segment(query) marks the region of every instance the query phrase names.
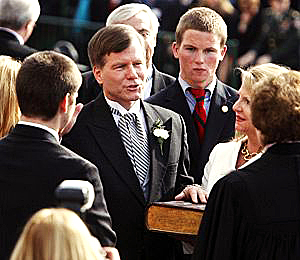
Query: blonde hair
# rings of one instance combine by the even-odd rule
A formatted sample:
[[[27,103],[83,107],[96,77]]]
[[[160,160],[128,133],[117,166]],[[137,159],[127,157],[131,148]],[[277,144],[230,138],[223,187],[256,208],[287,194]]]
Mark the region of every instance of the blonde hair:
[[[261,86],[258,84],[265,79],[288,71],[290,70],[286,67],[282,66],[271,63],[266,63],[264,64],[256,65],[248,68],[247,70],[240,68],[236,69],[241,73],[241,78],[243,87],[247,90],[250,95],[251,99],[254,94],[255,89],[257,86]],[[234,140],[238,141],[244,138],[245,134],[238,131],[237,130],[235,136]]]
[[[8,134],[11,129],[16,125],[19,120],[20,116],[20,112],[17,99],[16,92],[16,80],[17,74],[21,66],[20,62],[19,62],[12,58],[8,56],[0,55],[0,127],[0,138]]]
[[[43,209],[34,214],[27,223],[19,239],[11,256],[10,260],[100,260],[105,260],[105,253],[100,244],[91,234],[81,219],[73,212],[67,209],[61,208],[50,208],[48,209]],[[94,244],[96,240],[98,244]]]
[[[255,88],[257,83],[266,78],[277,75],[281,73],[287,72],[290,70],[286,67],[282,66],[271,63],[266,63],[264,64],[256,65],[247,69],[248,70],[244,70],[241,68],[238,69],[241,73],[242,84],[247,90],[250,94],[251,97]]]

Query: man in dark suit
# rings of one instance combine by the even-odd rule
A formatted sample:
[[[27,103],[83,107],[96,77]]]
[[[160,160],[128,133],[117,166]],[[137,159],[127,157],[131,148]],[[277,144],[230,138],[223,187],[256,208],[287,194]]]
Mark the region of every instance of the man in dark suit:
[[[113,227],[118,236],[117,247],[122,259],[136,260],[141,259],[174,259],[179,247],[178,242],[163,234],[151,233],[145,229],[145,209],[150,202],[174,199],[175,194],[181,190],[183,186],[192,182],[192,178],[187,175],[189,161],[188,158],[185,127],[182,117],[172,111],[145,103],[141,100],[146,70],[146,53],[143,39],[131,26],[118,24],[105,27],[98,31],[91,39],[88,46],[88,52],[95,77],[103,86],[103,92],[95,100],[84,106],[71,132],[63,138],[64,144],[95,164],[98,168],[103,185],[108,209],[112,219]],[[123,127],[122,123],[126,117],[134,114],[135,120]],[[135,130],[143,141],[135,146],[136,139],[134,136]],[[138,148],[139,154],[135,153]],[[125,131],[127,135],[123,135]]]
[[[38,51],[24,44],[28,39],[31,35],[40,14],[40,6],[38,0],[1,0],[0,9],[0,55],[7,55],[17,59],[24,60],[24,58]]]
[[[208,8],[193,8],[188,11],[181,17],[176,30],[176,41],[172,46],[174,56],[179,59],[180,71],[179,76],[175,83],[155,95],[146,100],[152,104],[158,105],[172,110],[180,114],[184,119],[187,128],[190,162],[190,173],[194,178],[196,183],[201,183],[204,167],[209,157],[210,152],[215,145],[220,142],[229,140],[234,134],[235,115],[231,107],[237,99],[237,91],[219,81],[216,76],[216,71],[219,63],[225,55],[226,51],[227,27],[220,15]],[[199,137],[197,129],[194,119],[194,109],[196,105],[196,100],[192,93],[192,89],[204,89],[205,89],[204,105],[206,117],[206,122],[204,128],[204,136]],[[177,198],[179,199],[183,198],[184,192]]]
[[[95,237],[96,236],[107,251],[113,253],[118,252],[114,247],[116,239],[115,234],[111,227],[111,219],[107,209],[102,186],[97,169],[94,165],[68,149],[59,144],[60,135],[68,131],[74,122],[76,115],[83,106],[75,105],[78,90],[81,83],[81,75],[75,63],[67,56],[53,52],[44,51],[33,54],[25,59],[17,76],[16,85],[17,96],[21,112],[21,120],[7,137],[0,140],[0,225],[1,229],[0,236],[0,259],[7,259],[23,227],[32,214],[42,208],[55,206],[56,202],[54,193],[57,186],[65,179],[74,179],[87,180],[93,184],[95,192],[95,200],[91,209],[87,212],[86,221]]]
[[[152,62],[158,31],[159,23],[157,17],[147,5],[138,3],[131,3],[129,4],[121,5],[112,12],[107,18],[106,25],[117,24],[124,24],[131,25],[136,31],[142,35],[146,42],[147,54],[147,64],[146,83],[143,98],[144,99],[158,92],[174,82],[175,78],[162,72],[158,71]],[[81,88],[79,91],[79,96],[77,101],[85,104],[94,99],[102,90],[92,72],[91,71],[83,74],[83,83]]]

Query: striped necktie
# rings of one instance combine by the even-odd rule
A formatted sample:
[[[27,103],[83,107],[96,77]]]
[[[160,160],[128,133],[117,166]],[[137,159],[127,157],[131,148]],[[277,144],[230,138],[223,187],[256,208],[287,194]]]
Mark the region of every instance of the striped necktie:
[[[122,116],[118,110],[111,108],[112,113],[119,115],[120,117],[118,124],[119,130],[125,147],[128,155],[130,158],[136,174],[139,180],[141,186],[142,186],[146,178],[150,164],[150,151],[148,142],[148,138],[144,136],[141,123],[135,113],[127,113]]]
[[[202,143],[204,139],[205,132],[206,116],[206,111],[204,105],[205,94],[205,90],[201,88],[201,89],[190,88],[190,91],[196,100],[196,103],[195,108],[193,113],[193,117],[196,124],[200,143]]]

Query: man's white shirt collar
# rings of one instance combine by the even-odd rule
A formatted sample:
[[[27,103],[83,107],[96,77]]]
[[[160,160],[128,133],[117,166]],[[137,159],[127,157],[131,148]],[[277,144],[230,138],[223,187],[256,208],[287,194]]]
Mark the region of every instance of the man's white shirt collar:
[[[127,110],[121,105],[117,102],[111,100],[104,96],[106,101],[110,107],[111,107],[118,110],[122,116],[127,113],[134,113],[138,115],[139,115],[141,111],[141,107],[140,100],[135,101],[135,102],[132,107],[128,110]]]
[[[216,83],[217,79],[215,74],[213,77],[213,78],[212,82],[204,88],[209,90],[211,95],[212,95],[213,92],[216,86]],[[182,79],[181,75],[179,75],[178,80],[184,92],[186,92],[186,91],[189,87],[193,87],[191,85],[186,82],[186,81]]]
[[[147,132],[147,126],[144,113],[141,105],[141,101],[140,99],[136,101],[135,102],[132,107],[128,110],[127,110],[117,102],[110,100],[106,97],[104,96],[105,99],[109,106],[113,108],[118,110],[122,116],[127,113],[132,113],[136,114],[143,127],[144,133],[145,135]],[[113,115],[114,119],[117,125],[120,117],[114,114]]]
[[[54,136],[58,143],[60,142],[59,140],[59,136],[57,132],[57,131],[42,124],[35,123],[26,121],[19,121],[18,124],[23,125],[31,126],[34,127],[42,129],[48,132]]]
[[[152,74],[153,76],[153,67],[152,65],[147,69],[145,83],[144,82],[143,98],[144,100],[149,97],[150,97],[152,88],[153,79]]]
[[[0,30],[8,32],[14,35],[17,39],[21,45],[24,45],[24,40],[22,36],[13,30],[9,29],[10,28],[0,27]]]

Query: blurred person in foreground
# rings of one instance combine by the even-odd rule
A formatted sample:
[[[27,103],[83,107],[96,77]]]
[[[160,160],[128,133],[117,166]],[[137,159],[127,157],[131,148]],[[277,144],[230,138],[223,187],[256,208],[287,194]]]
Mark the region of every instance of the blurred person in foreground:
[[[102,184],[96,166],[64,147],[60,143],[60,136],[69,131],[73,125],[82,105],[76,105],[77,93],[82,81],[80,72],[75,63],[67,56],[51,51],[44,52],[38,52],[27,57],[22,64],[16,79],[16,92],[21,114],[20,121],[6,137],[0,140],[0,225],[1,229],[0,236],[0,259],[7,259],[23,227],[31,215],[38,210],[45,207],[52,207],[56,205],[56,200],[54,192],[57,186],[64,180],[73,179],[86,180],[93,184],[95,192],[95,198],[92,208],[87,211],[86,220],[93,235],[97,237],[106,250],[112,252],[116,251],[115,247],[116,237],[111,225],[111,219],[107,209],[104,197]]]
[[[40,6],[38,0],[1,0],[0,5],[0,55],[7,55],[21,60],[37,51],[37,50],[26,45],[25,44],[31,35],[38,19],[40,14]]]
[[[65,208],[46,208],[40,210],[33,215],[26,224],[23,230],[11,256],[9,260],[59,260],[63,259],[82,260],[105,260],[105,252],[98,240],[93,237],[84,223],[77,214]]]
[[[202,203],[206,203],[209,194],[213,186],[219,179],[235,170],[246,166],[261,156],[262,146],[258,136],[257,131],[251,120],[251,103],[255,90],[255,85],[259,82],[269,77],[288,71],[288,69],[284,67],[270,63],[253,66],[246,70],[239,68],[238,71],[240,72],[242,84],[239,90],[239,98],[234,105],[233,108],[236,114],[235,129],[237,133],[238,137],[230,142],[216,144],[209,157],[209,160],[205,167],[201,185],[198,191],[201,195],[199,196]],[[187,187],[183,191],[184,194],[190,187]]]
[[[162,72],[158,71],[153,62],[154,49],[156,45],[159,26],[159,22],[157,17],[153,11],[147,5],[139,3],[130,3],[128,4],[122,5],[115,9],[108,17],[106,22],[106,26],[113,24],[126,24],[132,26],[144,38],[146,46],[147,62],[146,82],[142,98],[144,99],[158,92],[175,81],[174,77]],[[78,102],[86,103],[97,97],[97,96],[102,90],[101,86],[91,71],[83,74],[83,83],[79,93]]]
[[[21,114],[19,108],[16,93],[16,80],[17,74],[22,64],[13,58],[4,55],[0,55],[0,138],[6,136],[18,122]]]
[[[267,260],[295,260],[300,258],[300,179],[300,85],[300,72],[294,71],[289,71],[260,81],[257,85],[251,103],[252,124],[258,129],[259,137],[264,148],[262,156],[250,165],[232,172],[218,181],[214,186],[209,197],[199,231],[198,239],[194,253],[193,259],[210,260],[218,259],[231,260],[239,259],[248,260],[262,259]]]

